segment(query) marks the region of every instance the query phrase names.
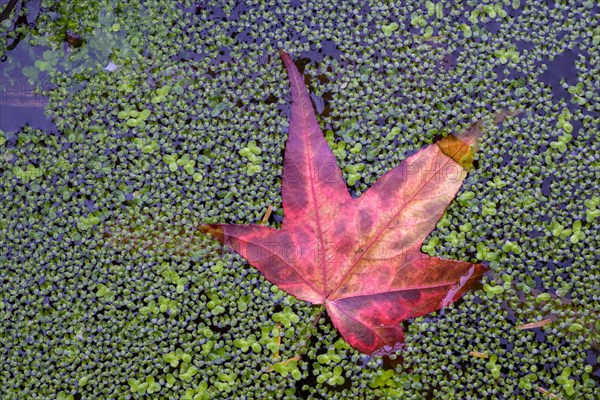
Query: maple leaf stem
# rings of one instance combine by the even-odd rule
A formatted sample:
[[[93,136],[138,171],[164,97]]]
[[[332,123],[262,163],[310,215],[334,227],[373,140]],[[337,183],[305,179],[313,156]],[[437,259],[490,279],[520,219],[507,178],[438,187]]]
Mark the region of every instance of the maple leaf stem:
[[[312,331],[317,325],[324,311],[323,307],[319,307],[320,312],[314,316],[311,323],[308,328],[308,332],[305,336],[300,343],[300,354],[305,354],[308,349],[308,341],[312,336]],[[302,355],[297,355],[275,364],[281,364],[285,365],[293,361],[298,361],[302,359]],[[279,356],[279,349],[281,342],[281,336],[279,336],[277,345],[278,349],[277,353],[273,356],[276,360]],[[275,363],[265,370],[265,372],[273,372]],[[282,324],[278,323],[277,325],[279,329]]]
[[[313,328],[317,328],[316,327],[322,315],[324,310],[323,307],[320,307],[320,311],[319,312],[313,319],[311,324]]]
[[[307,330],[307,333],[300,343],[302,345],[298,346],[302,349],[302,353],[305,353],[307,349],[307,345],[309,340],[312,336],[312,330],[317,326],[320,319],[322,315],[324,310],[323,307],[319,307],[320,309],[319,313],[317,314],[316,314]]]
[[[312,336],[312,330],[317,327],[319,321],[322,315],[324,310],[321,306],[319,312],[313,319],[307,333],[303,339],[301,343],[301,347],[303,348],[303,353],[305,349],[306,351],[306,346],[309,340]]]
[[[300,354],[305,354],[308,349],[308,341],[312,336],[312,331],[317,325],[324,311],[323,307],[319,307],[320,312],[314,316],[311,323],[307,330],[309,331],[302,340],[299,347],[301,349]],[[297,355],[286,360],[282,361],[276,364],[286,364],[292,361],[297,361],[302,359],[302,355]],[[278,349],[277,353],[273,356],[276,360],[279,356],[279,349],[281,342],[281,336],[279,336],[277,345]],[[265,370],[265,372],[271,372],[275,369],[273,368],[274,364]],[[281,324],[279,323],[276,325],[281,329]]]

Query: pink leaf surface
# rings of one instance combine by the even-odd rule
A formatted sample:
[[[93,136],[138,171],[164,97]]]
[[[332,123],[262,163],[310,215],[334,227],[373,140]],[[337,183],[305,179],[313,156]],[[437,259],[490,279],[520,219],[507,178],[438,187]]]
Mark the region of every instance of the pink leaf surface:
[[[461,137],[452,135],[424,148],[381,177],[368,191],[358,198],[351,197],[334,156],[319,127],[304,80],[288,54],[282,51],[281,57],[288,72],[292,96],[292,111],[285,153],[282,186],[284,220],[280,230],[258,225],[215,224],[202,227],[245,258],[271,282],[296,298],[316,304],[324,304],[333,323],[347,342],[362,352],[370,354],[388,354],[397,350],[405,340],[401,321],[433,312],[457,300],[486,272],[482,265],[427,256],[420,251],[422,244],[458,191],[472,163],[472,153],[481,130],[478,125]]]

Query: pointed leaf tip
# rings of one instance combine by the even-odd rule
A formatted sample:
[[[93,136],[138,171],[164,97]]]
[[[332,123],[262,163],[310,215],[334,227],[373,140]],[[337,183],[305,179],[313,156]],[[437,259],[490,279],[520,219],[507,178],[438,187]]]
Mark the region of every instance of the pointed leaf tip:
[[[221,242],[224,243],[224,233],[223,228],[221,225],[215,224],[210,224],[206,225],[202,225],[197,229],[201,232],[204,233],[208,233]]]
[[[291,68],[296,68],[294,63],[292,59],[288,53],[285,50],[281,49],[279,50],[280,56],[289,74]]]
[[[478,120],[467,130],[460,134],[453,134],[436,142],[442,152],[468,170],[473,169],[473,157],[478,149],[478,144],[485,131],[485,127],[482,120]],[[503,110],[494,116],[494,124],[499,124],[509,117],[520,113],[520,110],[513,111]]]
[[[473,157],[477,149],[477,137],[472,136],[462,139],[452,134],[439,140],[436,144],[444,154],[453,160],[467,170],[473,169]]]

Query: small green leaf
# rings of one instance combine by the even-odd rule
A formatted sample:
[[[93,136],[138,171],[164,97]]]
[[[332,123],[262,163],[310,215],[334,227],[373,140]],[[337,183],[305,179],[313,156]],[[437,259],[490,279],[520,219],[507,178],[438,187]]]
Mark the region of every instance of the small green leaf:
[[[393,22],[387,25],[383,25],[382,28],[383,31],[385,36],[388,37],[392,36],[393,32],[399,29],[399,25],[395,22]]]
[[[548,293],[540,293],[536,298],[536,302],[538,303],[545,302],[551,300],[551,295]]]
[[[583,326],[581,324],[577,323],[573,323],[569,326],[568,331],[571,332],[577,332],[583,330]]]
[[[167,353],[162,356],[165,362],[169,363],[172,367],[177,367],[179,363],[179,359],[177,358],[175,354],[171,353]]]
[[[89,379],[89,376],[84,376],[79,379],[78,384],[79,387],[85,387]]]

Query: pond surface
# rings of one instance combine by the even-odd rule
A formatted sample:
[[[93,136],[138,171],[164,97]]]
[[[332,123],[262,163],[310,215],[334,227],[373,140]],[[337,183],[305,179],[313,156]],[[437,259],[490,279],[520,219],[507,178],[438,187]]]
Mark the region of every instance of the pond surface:
[[[0,399],[164,398],[169,399],[250,398],[535,398],[598,399],[599,276],[600,144],[598,2],[509,1],[497,2],[379,2],[133,1],[122,3],[104,0],[67,2],[0,1],[0,241],[7,244],[0,251]],[[395,357],[368,357],[347,345],[320,307],[296,300],[268,282],[240,257],[224,249],[196,228],[207,223],[259,223],[271,205],[270,227],[282,226],[281,178],[290,109],[289,87],[278,49],[289,51],[304,76],[321,126],[352,194],[357,197],[402,160],[449,133],[464,131],[478,120],[487,123],[476,165],[421,250],[432,256],[483,264],[491,268],[478,287],[446,309],[405,322],[406,342]],[[505,109],[515,114],[499,125],[492,118]]]

